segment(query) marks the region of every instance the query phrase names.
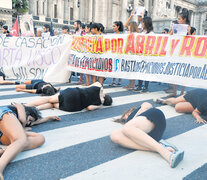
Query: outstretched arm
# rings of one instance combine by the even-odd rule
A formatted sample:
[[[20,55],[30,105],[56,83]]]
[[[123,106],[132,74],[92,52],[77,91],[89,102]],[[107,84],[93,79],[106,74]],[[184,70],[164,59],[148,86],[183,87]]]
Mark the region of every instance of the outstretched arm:
[[[49,116],[47,117],[46,117],[39,119],[38,120],[31,123],[31,126],[39,124],[46,122],[50,120],[55,120],[60,121],[61,119],[57,116]]]
[[[194,121],[199,124],[202,123],[206,124],[207,122],[207,121],[203,119],[200,115],[200,113],[197,108],[192,112],[193,117],[197,120]]]
[[[102,106],[100,105],[101,106],[91,105],[86,108],[88,111],[96,110],[94,109],[98,109]]]
[[[130,21],[134,14],[135,10],[134,9],[131,13],[130,17],[129,17],[124,26],[127,27],[128,27]]]
[[[16,89],[17,92],[22,92],[35,93],[38,91],[35,89],[27,90],[29,89]]]

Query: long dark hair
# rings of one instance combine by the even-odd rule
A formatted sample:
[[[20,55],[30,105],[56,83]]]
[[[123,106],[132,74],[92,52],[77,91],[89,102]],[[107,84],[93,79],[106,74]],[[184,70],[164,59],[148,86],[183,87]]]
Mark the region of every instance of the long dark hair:
[[[189,11],[187,9],[183,9],[183,11],[178,15],[181,16],[183,20],[186,19],[186,24],[190,24],[189,15]]]
[[[26,119],[29,117],[27,116],[32,116],[35,120],[36,121],[41,118],[42,118],[40,111],[38,111],[36,107],[34,107],[24,106],[26,115]],[[31,124],[26,124],[26,126],[31,126]]]
[[[122,116],[114,121],[115,122],[119,123],[124,124],[126,123],[126,119],[124,119],[124,116],[129,113],[131,114],[133,111],[137,109],[138,108],[131,108],[129,109],[122,114]]]
[[[147,16],[143,18],[142,21],[144,23],[145,29],[147,32],[147,33],[151,33],[149,32],[153,31],[153,27],[152,20],[150,17]]]
[[[125,31],[124,30],[124,27],[122,22],[120,21],[116,21],[112,24],[114,24],[120,28],[117,29],[121,32]]]
[[[51,96],[55,94],[56,93],[55,89],[51,86],[47,86],[43,88],[42,91],[42,95],[47,96]]]

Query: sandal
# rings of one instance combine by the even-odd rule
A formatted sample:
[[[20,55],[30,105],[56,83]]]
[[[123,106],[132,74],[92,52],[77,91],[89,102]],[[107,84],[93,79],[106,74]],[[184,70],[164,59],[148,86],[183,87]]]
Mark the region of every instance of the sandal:
[[[162,145],[163,145],[164,148],[166,148],[170,147],[176,151],[174,152],[178,151],[178,148],[174,145],[162,139],[158,142]]]
[[[162,101],[164,101],[165,100],[160,98],[156,98],[152,100],[154,101],[154,102],[158,104],[164,105],[168,105]]]
[[[171,153],[169,157],[169,162],[168,162],[171,168],[175,168],[183,159],[184,155],[184,151],[178,151]]]

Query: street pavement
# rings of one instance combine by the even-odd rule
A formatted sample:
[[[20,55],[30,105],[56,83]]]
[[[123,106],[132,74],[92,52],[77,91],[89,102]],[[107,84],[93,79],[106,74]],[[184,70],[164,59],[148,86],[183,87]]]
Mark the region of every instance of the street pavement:
[[[182,114],[175,112],[174,108],[169,106],[161,106],[153,103],[153,98],[160,97],[165,97],[167,94],[162,90],[167,86],[164,84],[150,83],[149,89],[149,93],[140,94],[128,91],[121,87],[110,87],[109,84],[112,81],[107,79],[104,84],[104,92],[113,97],[113,105],[110,107],[102,107],[100,110],[75,112],[71,113],[55,109],[41,111],[43,116],[56,115],[60,116],[61,122],[53,121],[32,127],[32,131],[40,133],[44,135],[46,140],[45,144],[39,148],[21,153],[8,165],[4,173],[5,180],[57,180],[61,179],[70,180],[112,180],[116,179],[123,180],[178,180],[182,179],[187,180],[207,180],[207,145],[207,125],[199,125],[195,123],[191,114]],[[156,153],[130,150],[119,146],[111,142],[109,136],[112,131],[123,126],[113,121],[117,118],[127,109],[141,105],[145,101],[152,103],[156,107],[163,111],[167,119],[167,127],[165,132],[163,138],[174,144],[180,149],[185,151],[184,160],[174,169],[170,168],[167,162]],[[15,91],[15,85],[0,85],[0,106],[8,105],[12,102],[25,103],[37,98],[38,95],[18,92]],[[55,85],[62,88],[62,90],[68,87],[82,87],[73,83],[69,85],[67,84]],[[126,80],[122,83],[126,85]]]

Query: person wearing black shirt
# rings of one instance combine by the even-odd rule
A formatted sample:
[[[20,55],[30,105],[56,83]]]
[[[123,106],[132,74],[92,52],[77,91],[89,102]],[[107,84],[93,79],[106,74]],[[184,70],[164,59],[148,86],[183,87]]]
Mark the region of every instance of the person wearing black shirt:
[[[108,106],[112,105],[112,99],[109,95],[105,94],[103,94],[103,89],[102,85],[98,82],[97,82],[86,88],[77,88],[79,87],[73,88],[68,88],[64,90],[59,93],[49,97],[42,97],[27,104],[25,105],[28,106],[36,106],[38,110],[53,108],[55,108],[66,111],[71,112],[80,111],[85,108],[88,110],[93,110],[97,109],[101,107],[101,105]]]
[[[131,149],[147,151],[156,152],[160,154],[169,164],[172,168],[176,167],[183,159],[184,155],[184,151],[180,151],[173,145],[163,140],[159,140],[161,139],[166,127],[166,120],[164,115],[162,111],[158,109],[152,107],[150,103],[145,102],[138,108],[134,108],[130,109],[123,114],[121,118],[115,121],[125,124],[122,128],[114,131],[110,136],[112,142]]]
[[[54,95],[59,89],[54,88],[50,83],[45,82],[42,80],[28,80],[23,83],[26,85],[17,85],[16,87],[16,91],[20,92],[24,92],[40,94],[48,96]]]
[[[197,123],[206,123],[207,117],[207,90],[205,89],[195,89],[189,91],[184,95],[182,95],[176,98],[160,99],[154,99],[154,102],[164,105],[166,104],[175,106],[175,110],[180,113],[192,113],[193,117],[197,120],[194,121]]]

